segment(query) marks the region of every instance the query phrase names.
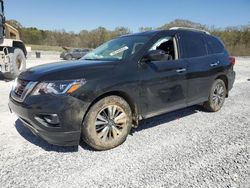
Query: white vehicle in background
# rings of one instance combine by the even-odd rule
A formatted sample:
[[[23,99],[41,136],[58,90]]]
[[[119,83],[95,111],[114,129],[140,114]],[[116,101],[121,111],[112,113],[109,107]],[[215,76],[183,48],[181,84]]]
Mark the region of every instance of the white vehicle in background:
[[[20,39],[18,31],[13,27],[5,22],[4,9],[4,4],[3,0],[0,0],[0,71],[6,79],[13,79],[19,75],[20,73],[26,69],[26,60],[27,52],[24,44]]]

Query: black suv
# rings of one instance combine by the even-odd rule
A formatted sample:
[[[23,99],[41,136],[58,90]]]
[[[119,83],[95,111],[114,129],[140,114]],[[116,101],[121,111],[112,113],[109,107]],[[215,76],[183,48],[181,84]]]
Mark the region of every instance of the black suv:
[[[181,28],[175,28],[170,30],[158,31],[151,31],[119,37],[104,44],[88,54],[80,61],[54,63],[31,68],[20,74],[16,80],[10,95],[9,108],[18,115],[20,119],[34,134],[38,135],[50,143],[58,145],[78,145],[82,139],[92,147],[98,150],[104,150],[116,147],[125,141],[132,127],[137,127],[140,120],[196,104],[203,104],[206,109],[214,112],[220,110],[235,80],[235,73],[232,68],[236,60],[230,56],[219,39],[204,31]]]

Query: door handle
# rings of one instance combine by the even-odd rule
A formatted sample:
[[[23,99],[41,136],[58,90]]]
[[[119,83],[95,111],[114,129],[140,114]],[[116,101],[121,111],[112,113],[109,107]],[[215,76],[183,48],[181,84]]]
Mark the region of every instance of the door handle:
[[[185,72],[187,70],[184,68],[179,68],[181,69],[177,69],[176,72],[179,73]]]
[[[211,63],[210,66],[212,67],[216,66],[221,62],[218,61],[214,63]]]

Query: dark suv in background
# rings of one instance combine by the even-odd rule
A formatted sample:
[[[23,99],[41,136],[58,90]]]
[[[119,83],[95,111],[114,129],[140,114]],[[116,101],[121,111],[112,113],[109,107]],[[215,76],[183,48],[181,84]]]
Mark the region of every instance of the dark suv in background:
[[[132,127],[137,127],[140,120],[196,104],[203,104],[206,109],[213,112],[220,110],[234,83],[235,75],[233,68],[235,59],[229,55],[221,41],[207,32],[199,30],[183,28],[175,28],[164,31],[151,31],[119,37],[104,44],[77,61],[55,63],[33,67],[22,73],[16,80],[10,95],[9,108],[17,114],[22,122],[35,134],[40,136],[50,143],[58,145],[78,145],[81,139],[97,150],[104,150],[116,147],[125,141]]]
[[[81,58],[85,55],[90,52],[90,49],[69,49],[63,48],[67,51],[65,51],[60,54],[60,58],[64,59],[65,60],[71,60],[76,59],[76,60]]]

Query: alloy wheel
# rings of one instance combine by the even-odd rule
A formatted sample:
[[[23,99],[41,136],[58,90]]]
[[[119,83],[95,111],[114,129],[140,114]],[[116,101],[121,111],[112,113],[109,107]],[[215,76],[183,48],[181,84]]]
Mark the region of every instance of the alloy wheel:
[[[96,133],[99,139],[103,141],[110,141],[116,139],[120,136],[122,135],[124,127],[128,119],[127,115],[126,114],[122,108],[116,105],[109,105],[100,111],[97,116],[96,119],[95,123]]]
[[[212,103],[217,107],[221,107],[223,105],[225,97],[225,90],[222,84],[218,83],[214,89],[212,97]]]

